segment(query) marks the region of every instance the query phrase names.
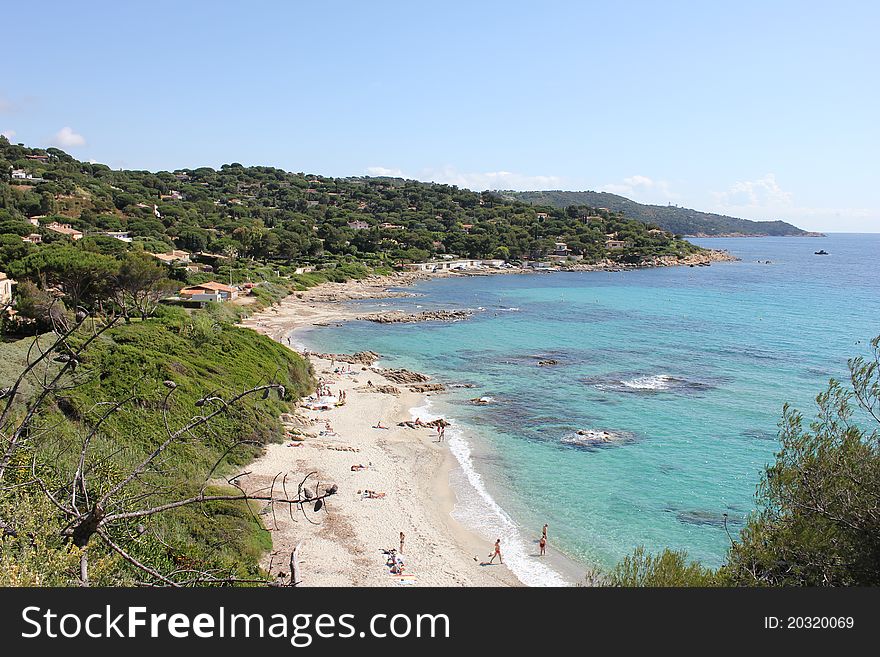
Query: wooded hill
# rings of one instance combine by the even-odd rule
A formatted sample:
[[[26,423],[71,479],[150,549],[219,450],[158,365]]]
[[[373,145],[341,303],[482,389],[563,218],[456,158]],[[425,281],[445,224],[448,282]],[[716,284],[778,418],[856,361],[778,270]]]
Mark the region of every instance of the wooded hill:
[[[461,257],[518,259],[548,254],[560,240],[588,262],[607,258],[630,262],[661,255],[685,255],[699,249],[657,229],[652,223],[628,218],[619,212],[581,208],[565,210],[501,198],[495,193],[476,193],[451,186],[388,178],[333,178],[234,163],[215,169],[205,167],[157,173],[129,170],[113,170],[105,165],[82,162],[57,149],[31,149],[0,137],[0,265],[17,256],[8,250],[30,250],[32,245],[21,246],[21,237],[36,232],[47,242],[69,239],[43,228],[55,220],[98,240],[109,231],[127,231],[134,247],[155,253],[177,248],[193,252],[208,251],[282,266],[309,263],[321,266],[344,261],[386,266],[426,259],[446,253]],[[612,234],[627,244],[626,249],[606,249],[606,242]],[[27,221],[38,216],[39,227]]]
[[[524,201],[535,205],[562,208],[573,206],[588,206],[602,208],[621,213],[626,217],[655,224],[661,228],[678,235],[693,236],[807,236],[812,234],[784,221],[754,221],[680,207],[642,204],[621,196],[605,192],[583,191],[557,191],[498,192],[504,199]]]

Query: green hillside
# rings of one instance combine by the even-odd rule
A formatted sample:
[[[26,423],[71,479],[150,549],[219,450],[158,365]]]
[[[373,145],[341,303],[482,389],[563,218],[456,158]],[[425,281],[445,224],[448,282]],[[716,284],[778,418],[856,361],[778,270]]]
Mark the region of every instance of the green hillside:
[[[687,255],[697,248],[656,230],[652,223],[628,218],[618,211],[573,213],[450,186],[389,178],[335,178],[285,171],[270,167],[227,164],[217,170],[205,167],[164,172],[114,170],[104,165],[79,161],[57,149],[34,149],[12,144],[0,135],[0,266],[33,247],[20,238],[37,232],[45,243],[70,240],[45,228],[56,220],[84,233],[96,249],[111,249],[105,233],[122,230],[132,238],[131,247],[153,252],[181,249],[191,252],[207,251],[248,263],[266,263],[283,274],[302,264],[324,269],[347,263],[386,268],[447,254],[461,257],[518,259],[546,255],[560,240],[588,263],[606,259],[635,262],[657,256]],[[626,248],[606,249],[606,241],[615,233],[628,244]]]
[[[311,390],[313,382],[308,364],[298,355],[266,337],[232,325],[211,310],[190,314],[179,308],[160,308],[157,318],[114,326],[87,350],[81,364],[46,401],[31,426],[32,448],[16,454],[24,468],[14,467],[0,486],[0,522],[12,532],[0,541],[0,585],[77,585],[79,576],[78,552],[61,534],[63,523],[44,495],[27,483],[32,479],[30,459],[35,458],[35,471],[50,488],[62,486],[75,466],[83,439],[93,431],[88,493],[94,499],[146,457],[167,435],[161,407],[171,381],[176,387],[169,401],[167,425],[174,431],[202,412],[199,400],[209,394],[226,397],[274,378],[285,387],[284,398],[258,396],[229,410],[167,449],[159,466],[143,473],[114,504],[114,509],[165,503],[196,494],[216,461],[219,465],[211,479],[219,480],[242,471],[259,452],[259,445],[282,439],[279,414],[290,409],[290,401]],[[193,567],[222,576],[260,579],[259,558],[272,545],[271,537],[245,502],[222,502],[179,508],[135,523],[116,524],[106,530],[138,560],[166,574]],[[129,585],[148,577],[95,539],[89,545],[92,585]],[[0,388],[8,388],[23,367],[32,338],[0,344]],[[32,377],[16,399],[15,412],[23,412],[39,392]],[[102,424],[101,418],[113,402],[129,401]],[[253,443],[224,454],[233,442],[243,440]],[[213,484],[208,490],[236,492],[228,486]],[[89,332],[72,336],[73,347]],[[43,337],[41,345],[51,344],[50,336]]]
[[[539,191],[516,192],[504,191],[499,193],[503,198],[528,202],[536,205],[563,208],[571,206],[584,206],[603,208],[622,213],[626,217],[652,223],[677,235],[701,236],[741,235],[746,236],[803,236],[814,235],[783,221],[754,221],[679,207],[641,204],[621,196],[605,192]]]

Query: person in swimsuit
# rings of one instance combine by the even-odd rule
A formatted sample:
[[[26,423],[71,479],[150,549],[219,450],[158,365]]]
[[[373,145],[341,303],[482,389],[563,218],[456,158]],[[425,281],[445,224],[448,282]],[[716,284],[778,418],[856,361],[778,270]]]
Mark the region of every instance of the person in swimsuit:
[[[501,539],[499,538],[495,541],[493,553],[490,556],[490,561],[487,563],[492,564],[496,556],[499,558],[499,563],[503,564],[503,560],[502,558],[500,545]]]

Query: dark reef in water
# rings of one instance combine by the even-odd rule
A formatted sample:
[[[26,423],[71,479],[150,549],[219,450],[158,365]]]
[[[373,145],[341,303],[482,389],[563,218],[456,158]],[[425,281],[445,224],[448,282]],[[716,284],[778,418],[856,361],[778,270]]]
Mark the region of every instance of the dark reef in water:
[[[726,521],[727,527],[740,526],[744,524],[744,515],[741,513],[729,513],[712,511],[700,509],[680,509],[668,506],[663,510],[668,513],[674,513],[678,521],[683,524],[699,526],[709,526],[719,528],[724,528]]]

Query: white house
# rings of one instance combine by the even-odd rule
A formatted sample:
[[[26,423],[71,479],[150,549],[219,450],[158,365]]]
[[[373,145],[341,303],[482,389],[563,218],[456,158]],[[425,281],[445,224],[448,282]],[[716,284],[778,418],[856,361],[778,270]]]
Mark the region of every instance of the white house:
[[[462,259],[458,260],[433,261],[422,263],[412,263],[404,266],[411,271],[418,271],[433,272],[459,270],[476,269],[483,266],[483,260],[475,260]]]
[[[17,282],[7,277],[7,276],[4,272],[0,272],[0,305],[4,306],[12,302],[12,288]]]
[[[109,231],[102,233],[103,236],[110,237],[117,239],[124,242],[129,243],[133,241],[131,237],[129,232],[125,231]]]

